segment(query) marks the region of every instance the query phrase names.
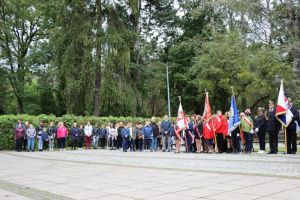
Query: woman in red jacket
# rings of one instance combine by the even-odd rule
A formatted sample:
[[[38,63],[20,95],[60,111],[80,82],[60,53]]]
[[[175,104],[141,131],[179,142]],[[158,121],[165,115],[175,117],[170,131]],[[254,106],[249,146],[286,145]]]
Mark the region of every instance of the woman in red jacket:
[[[204,122],[203,125],[203,136],[205,140],[205,143],[206,149],[208,153],[212,153],[213,151],[213,144],[214,136],[212,123],[212,119],[209,120]]]

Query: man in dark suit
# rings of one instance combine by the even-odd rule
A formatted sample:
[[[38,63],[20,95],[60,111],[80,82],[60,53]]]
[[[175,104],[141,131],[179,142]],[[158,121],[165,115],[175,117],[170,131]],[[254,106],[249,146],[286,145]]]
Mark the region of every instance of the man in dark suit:
[[[274,102],[270,100],[269,103],[269,109],[267,113],[266,120],[267,118],[267,131],[269,135],[269,140],[270,152],[267,154],[277,154],[278,150],[278,136],[281,126],[280,122],[276,119],[275,114],[276,113],[275,106]]]
[[[299,122],[299,114],[296,108],[294,107],[293,102],[291,98],[288,98],[289,104],[289,108],[293,115],[292,121],[289,124],[286,129],[287,133],[287,139],[286,137],[287,143],[287,154],[296,154],[297,150],[297,140],[296,125],[296,121]]]

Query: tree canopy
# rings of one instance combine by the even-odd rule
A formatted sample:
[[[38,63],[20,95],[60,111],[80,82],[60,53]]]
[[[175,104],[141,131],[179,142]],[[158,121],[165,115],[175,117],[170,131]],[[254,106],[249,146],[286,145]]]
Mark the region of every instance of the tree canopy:
[[[213,110],[220,109],[224,111],[228,109],[233,86],[238,105],[241,109],[265,106],[269,99],[276,100],[279,85],[278,79],[283,78],[288,95],[295,99],[296,104],[300,105],[300,93],[298,89],[300,72],[300,2],[295,0],[134,0],[49,0],[45,1],[33,0],[1,0],[0,8],[0,114],[13,114],[20,113],[65,115],[63,114],[106,116],[154,116],[167,114],[167,95],[166,68],[169,68],[171,104],[172,116],[176,115],[178,107],[178,96],[182,96],[183,107],[187,113],[203,113],[204,90],[209,91]]]

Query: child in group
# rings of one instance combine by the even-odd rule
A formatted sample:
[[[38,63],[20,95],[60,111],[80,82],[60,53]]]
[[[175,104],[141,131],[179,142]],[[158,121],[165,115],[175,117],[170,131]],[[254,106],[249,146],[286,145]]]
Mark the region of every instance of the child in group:
[[[30,124],[29,127],[26,132],[27,138],[27,142],[28,142],[27,146],[27,150],[28,152],[30,151],[34,152],[34,143],[36,135],[36,130],[32,124]]]
[[[18,124],[17,128],[15,130],[15,137],[16,147],[16,151],[19,152],[21,151],[22,147],[23,138],[25,134],[25,128],[21,126],[23,125],[19,124]]]
[[[214,135],[213,131],[212,120],[208,120],[210,121],[204,121],[203,132],[203,136],[205,140],[205,145],[208,153],[212,153],[213,151],[213,147]]]
[[[42,138],[43,143],[42,148],[42,150],[46,150],[47,146],[49,150],[49,146],[48,143],[49,139],[48,135],[47,128],[44,127],[42,130],[41,136]]]
[[[49,151],[53,151],[54,149],[54,141],[56,133],[56,129],[53,123],[54,122],[51,122],[48,128],[48,137],[49,147]]]
[[[40,130],[39,128],[37,134],[38,145],[38,149],[39,151],[43,151],[43,142],[42,133],[42,129]]]
[[[80,124],[80,126],[78,136],[78,144],[79,150],[82,150],[84,139],[85,136],[83,124]]]
[[[116,150],[117,146],[117,127],[115,125],[114,123],[113,126],[112,124],[109,130],[109,134],[110,146],[110,150]]]

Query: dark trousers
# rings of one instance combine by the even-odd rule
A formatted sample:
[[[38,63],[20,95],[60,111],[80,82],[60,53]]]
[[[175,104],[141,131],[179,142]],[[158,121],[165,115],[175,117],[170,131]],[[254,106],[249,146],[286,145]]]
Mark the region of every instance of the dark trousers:
[[[17,139],[15,140],[16,144],[16,151],[19,152],[22,150],[23,139],[21,138],[19,139]]]
[[[27,142],[28,144],[27,138],[23,138],[23,145],[22,143],[23,147],[23,150],[26,151],[27,149]]]
[[[224,151],[224,137],[222,133],[216,133],[217,144],[218,150],[219,153],[223,153]]]
[[[65,144],[66,138],[59,138],[58,141],[59,142],[58,145],[60,149],[64,149],[65,148]]]
[[[293,154],[297,152],[297,135],[296,130],[287,130],[287,135],[286,133],[287,139],[286,137],[287,141],[287,153],[289,154]]]
[[[260,149],[261,150],[265,151],[265,140],[266,132],[258,132],[258,136]]]
[[[145,146],[145,150],[150,150],[151,148],[152,139],[144,139]]]
[[[137,139],[137,141],[138,151],[142,151],[143,149],[143,139]]]
[[[269,140],[270,152],[273,153],[277,153],[278,151],[278,131],[271,131],[267,132],[269,133]]]
[[[244,132],[245,142],[245,149],[246,153],[251,153],[252,147],[252,134],[247,132]]]
[[[135,151],[136,149],[136,140],[135,139],[131,139],[129,143],[130,151]]]
[[[101,137],[103,138],[100,138],[100,148],[104,149],[106,146],[107,141],[105,137]]]
[[[122,146],[123,152],[126,152],[128,148],[128,138],[126,137],[122,137]]]
[[[187,136],[186,139],[186,146],[187,144],[186,149],[186,153],[191,153],[193,151],[192,138],[189,136]]]
[[[112,149],[117,148],[117,140],[112,138],[110,138],[110,148]]]
[[[81,148],[83,147],[84,137],[85,136],[79,136],[78,139],[78,147]]]
[[[44,140],[43,141],[43,150],[45,150],[49,149],[49,142]]]
[[[78,139],[76,138],[72,138],[71,143],[71,148],[72,150],[76,150],[78,142]]]
[[[118,150],[120,148],[122,148],[122,137],[118,135],[117,138],[117,146]]]
[[[233,151],[236,152],[241,152],[241,148],[240,144],[239,137],[238,137],[236,132],[232,132],[232,141]]]

